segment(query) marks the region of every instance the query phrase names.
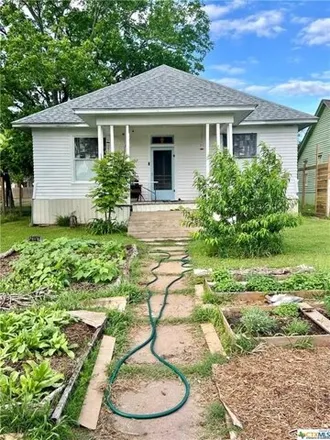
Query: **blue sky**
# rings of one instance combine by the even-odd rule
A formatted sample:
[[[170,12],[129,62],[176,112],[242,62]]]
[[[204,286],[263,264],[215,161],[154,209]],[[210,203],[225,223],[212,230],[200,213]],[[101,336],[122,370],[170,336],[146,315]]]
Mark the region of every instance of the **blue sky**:
[[[330,0],[311,0],[307,1],[295,0],[288,1],[256,0],[232,0],[228,1],[206,0],[205,9],[211,20],[211,37],[214,43],[214,48],[205,59],[203,77],[258,96],[314,114],[321,98],[330,98]]]

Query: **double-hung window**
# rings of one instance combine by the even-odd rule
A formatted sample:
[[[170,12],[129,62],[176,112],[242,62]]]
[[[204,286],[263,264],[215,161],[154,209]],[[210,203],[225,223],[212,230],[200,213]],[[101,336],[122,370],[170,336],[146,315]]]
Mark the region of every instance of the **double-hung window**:
[[[234,157],[241,158],[251,158],[257,155],[257,133],[247,133],[245,134],[233,134],[233,153]],[[223,143],[224,147],[227,147],[227,135],[223,134]]]
[[[75,178],[75,180],[80,181],[89,181],[93,176],[93,172],[92,170],[94,161],[98,158],[98,138],[75,138],[74,141]],[[104,150],[105,148],[105,137],[104,139]]]

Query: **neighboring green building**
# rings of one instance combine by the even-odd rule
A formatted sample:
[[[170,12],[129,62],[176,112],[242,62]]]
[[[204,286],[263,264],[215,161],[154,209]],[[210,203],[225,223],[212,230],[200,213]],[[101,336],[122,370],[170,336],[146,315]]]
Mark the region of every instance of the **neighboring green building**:
[[[330,156],[330,99],[322,99],[315,114],[319,119],[316,125],[310,126],[298,150],[298,170],[300,170],[305,166],[307,168],[305,179],[305,204],[311,205],[315,205],[315,169],[307,169],[312,166],[316,164],[316,155],[318,150],[318,163],[327,163]],[[299,197],[302,201],[303,185],[303,171],[298,171],[299,187]]]

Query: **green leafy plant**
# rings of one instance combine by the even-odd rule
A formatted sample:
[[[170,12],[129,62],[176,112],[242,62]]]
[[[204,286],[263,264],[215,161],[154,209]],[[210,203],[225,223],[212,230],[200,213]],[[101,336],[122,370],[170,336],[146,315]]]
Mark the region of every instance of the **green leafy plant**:
[[[235,281],[229,271],[223,270],[218,270],[213,273],[213,281],[215,282],[215,286],[214,287],[216,291],[221,292],[240,292],[245,290],[245,288],[243,284],[238,282],[239,281]]]
[[[19,313],[12,312],[0,314],[0,360],[4,361],[9,360],[14,363],[24,360],[33,358],[41,360],[45,357],[63,353],[72,358],[75,356],[72,350],[75,346],[69,344],[64,334],[60,330],[61,327],[70,323],[74,320],[66,311],[56,310],[44,307],[39,309],[35,308]]]
[[[325,309],[328,315],[330,315],[330,296],[326,296],[324,299],[324,303]]]
[[[294,274],[287,278],[281,283],[281,287],[282,291],[299,290],[330,290],[330,274],[328,273],[318,272],[320,273],[308,273]]]
[[[306,335],[310,332],[311,328],[310,324],[308,322],[298,318],[295,318],[285,326],[285,333],[290,336],[301,335]]]
[[[277,292],[280,288],[280,284],[274,277],[265,275],[251,275],[248,279],[245,287],[247,291],[273,292]]]
[[[14,401],[16,400],[24,403],[28,403],[33,401],[40,400],[48,394],[49,389],[59,387],[63,381],[64,377],[63,375],[55,372],[51,369],[48,361],[44,361],[39,364],[31,360],[25,362],[23,365],[24,372],[13,371],[8,375],[0,372],[0,387],[2,395],[2,399],[5,401],[10,399]]]
[[[252,308],[242,309],[242,316],[240,321],[245,331],[249,334],[253,336],[257,336],[268,335],[272,333],[276,329],[277,325],[275,318],[271,316],[268,312],[261,309],[257,307],[250,307]]]
[[[20,252],[20,258],[13,263],[13,272],[6,278],[3,286],[5,291],[31,291],[43,287],[47,287],[57,291],[69,286],[71,282],[86,281],[94,283],[109,283],[118,276],[126,255],[125,247],[113,241],[102,243],[93,240],[69,239],[64,237],[53,240],[45,240],[41,242],[25,242],[15,246],[16,251]]]
[[[257,157],[246,163],[242,169],[233,157],[226,152],[216,151],[211,158],[211,170],[208,178],[196,172],[195,183],[199,195],[196,201],[197,209],[192,211],[185,210],[186,223],[191,226],[200,227],[195,236],[214,248],[220,256],[236,255],[243,256],[256,256],[276,254],[282,252],[283,248],[281,232],[284,228],[296,226],[299,222],[298,217],[288,213],[289,203],[286,193],[290,176],[283,170],[281,161],[274,151],[262,143]]]
[[[89,194],[93,201],[96,210],[105,216],[105,221],[110,224],[115,221],[114,217],[114,213],[116,206],[125,202],[127,197],[130,183],[134,179],[135,166],[135,162],[131,160],[122,152],[117,151],[113,153],[109,153],[102,159],[96,160],[93,168],[95,175],[92,180],[95,182],[95,186]]]
[[[290,304],[282,304],[278,306],[274,307],[273,311],[271,312],[276,315],[281,317],[285,317],[298,318],[299,314],[299,307],[296,303],[292,303]]]
[[[94,218],[88,223],[87,228],[88,232],[94,235],[104,235],[108,234],[126,232],[127,230],[127,225],[124,223],[119,223],[114,220],[111,221],[102,219]]]

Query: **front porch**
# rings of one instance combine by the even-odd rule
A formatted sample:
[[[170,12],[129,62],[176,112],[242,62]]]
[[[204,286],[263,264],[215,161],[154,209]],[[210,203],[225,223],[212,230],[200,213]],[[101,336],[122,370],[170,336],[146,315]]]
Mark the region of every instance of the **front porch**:
[[[106,152],[123,151],[132,159],[136,161],[136,177],[131,186],[129,198],[126,204],[133,204],[133,211],[137,210],[136,206],[140,206],[139,210],[158,210],[153,203],[165,202],[192,203],[197,195],[194,185],[194,176],[195,170],[204,175],[208,175],[210,167],[210,153],[216,148],[222,149],[224,145],[232,155],[233,149],[233,123],[226,120],[211,124],[177,125],[146,125],[142,126],[128,125],[124,128],[119,126],[98,126],[98,157],[102,158]],[[163,210],[172,210],[173,206],[168,207],[162,203]]]

